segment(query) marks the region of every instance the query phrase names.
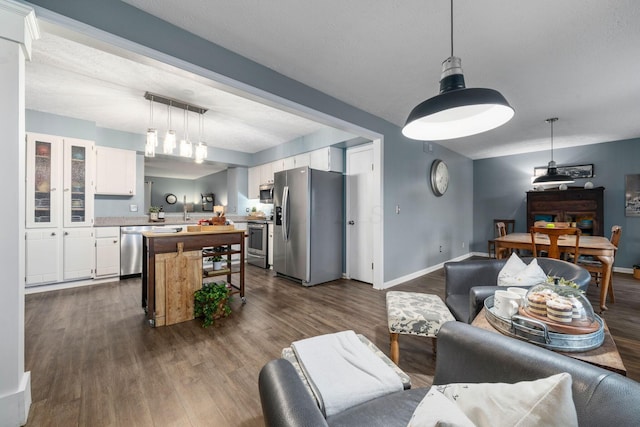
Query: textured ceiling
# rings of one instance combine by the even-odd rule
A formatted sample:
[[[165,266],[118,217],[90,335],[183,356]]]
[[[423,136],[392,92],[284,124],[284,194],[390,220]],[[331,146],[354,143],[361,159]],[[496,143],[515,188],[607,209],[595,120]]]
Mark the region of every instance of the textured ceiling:
[[[454,53],[462,59],[467,87],[487,87],[499,90],[516,110],[515,118],[502,127],[476,136],[439,142],[444,146],[473,159],[549,149],[549,128],[543,119],[554,116],[561,118],[554,126],[555,148],[639,137],[640,87],[636,82],[640,69],[640,4],[636,1],[567,0],[560,2],[549,0],[456,0],[454,7]],[[206,0],[124,0],[130,4],[303,83],[401,126],[414,105],[437,93],[441,62],[449,56],[449,2],[445,0],[326,0],[319,2],[276,0],[271,2]],[[252,153],[320,129],[322,125],[216,90],[213,84],[188,75],[89,48],[46,33],[34,46],[34,61],[27,64],[27,108],[96,121],[101,126],[140,133],[140,123],[149,123],[149,107],[142,94],[148,90],[208,107],[205,141],[210,145]],[[166,112],[161,109],[154,114],[158,128],[166,121]]]

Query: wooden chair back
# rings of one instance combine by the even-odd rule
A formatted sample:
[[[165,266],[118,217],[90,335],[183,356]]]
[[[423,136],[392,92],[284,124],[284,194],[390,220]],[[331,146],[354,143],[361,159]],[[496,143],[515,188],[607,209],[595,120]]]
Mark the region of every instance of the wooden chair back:
[[[549,239],[550,243],[548,251],[548,257],[551,258],[560,259],[560,250],[558,244],[558,240],[560,236],[571,235],[575,235],[575,246],[572,250],[568,251],[573,254],[573,260],[576,264],[579,254],[579,239],[581,234],[581,230],[577,228],[564,228],[532,227],[530,231],[532,242],[532,248],[533,256],[537,258],[537,248],[535,242],[535,235],[538,233],[547,235]]]
[[[500,237],[504,235],[504,234],[500,234],[498,226],[499,222],[503,224],[505,230],[505,234],[508,234],[513,233],[515,230],[515,220],[513,219],[494,219],[493,221],[494,225],[494,229],[496,233],[495,237]]]
[[[613,245],[617,248],[620,240],[622,228],[618,225],[613,225],[611,231],[611,236],[610,240]]]

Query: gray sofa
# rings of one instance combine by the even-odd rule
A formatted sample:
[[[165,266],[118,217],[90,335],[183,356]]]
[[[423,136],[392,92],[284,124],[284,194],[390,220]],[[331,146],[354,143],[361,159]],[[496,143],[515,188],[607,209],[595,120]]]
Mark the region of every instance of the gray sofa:
[[[496,286],[498,274],[508,259],[490,259],[488,260],[471,260],[445,263],[444,267],[445,279],[445,303],[457,320],[470,324],[481,310],[485,299],[501,287]],[[547,275],[561,277],[575,282],[581,290],[587,291],[591,278],[590,273],[584,268],[565,261],[548,258],[537,258],[538,264]],[[533,258],[521,258],[528,265]]]
[[[460,322],[449,322],[444,324],[439,333],[434,384],[498,382],[512,383],[543,378],[561,372],[569,372],[572,377],[572,392],[580,426],[638,426],[640,421],[640,384],[620,375],[521,341],[477,328]],[[380,427],[406,426],[418,404],[427,392],[429,388],[417,388],[393,393],[361,404],[325,419],[291,364],[282,358],[268,362],[262,369],[259,376],[259,388],[265,425],[269,427],[322,426],[355,426]]]

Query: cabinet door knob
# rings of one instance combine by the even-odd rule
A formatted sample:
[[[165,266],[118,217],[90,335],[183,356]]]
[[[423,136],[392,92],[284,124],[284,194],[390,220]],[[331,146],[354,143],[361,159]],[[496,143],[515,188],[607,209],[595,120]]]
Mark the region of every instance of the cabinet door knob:
[[[348,222],[349,225],[353,225],[356,223],[352,220],[351,220],[349,221]]]
[[[118,240],[113,240],[113,243],[116,244],[118,243]]]
[[[65,237],[66,235],[70,235],[69,234],[68,232],[64,232]]]
[[[56,236],[56,234],[57,233],[53,232],[52,231],[51,236]]]

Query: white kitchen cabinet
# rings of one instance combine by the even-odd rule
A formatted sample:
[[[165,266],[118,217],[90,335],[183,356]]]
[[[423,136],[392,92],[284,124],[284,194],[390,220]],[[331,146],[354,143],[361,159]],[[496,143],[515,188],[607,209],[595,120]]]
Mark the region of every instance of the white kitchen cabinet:
[[[42,229],[26,230],[26,236],[25,247],[26,251],[25,264],[26,273],[25,282],[25,286],[31,286],[58,282],[61,277],[60,273],[61,263],[61,237],[59,229],[54,228],[52,229]]]
[[[120,227],[99,227],[95,229],[95,277],[100,278],[114,276],[118,276],[120,272]]]
[[[95,267],[95,240],[93,228],[66,228],[63,232],[63,281],[93,278]]]
[[[294,156],[294,167],[297,168],[307,166],[311,165],[310,164],[310,153],[303,153]]]
[[[285,170],[284,161],[284,159],[281,159],[274,162],[272,162],[272,172],[275,178],[275,174],[284,170]]]
[[[309,165],[311,168],[325,171],[344,172],[344,165],[343,150],[333,147],[327,147],[310,152],[310,160]]]
[[[259,199],[259,187],[261,183],[260,180],[261,179],[260,172],[260,166],[249,168],[248,173],[248,192],[247,199]]]
[[[259,170],[260,168],[260,184],[272,184],[274,181],[274,175],[273,168],[271,163],[265,163],[267,164],[260,165]]]
[[[273,266],[273,245],[274,229],[274,225],[273,223],[269,223],[267,224],[268,232],[268,264],[269,266]]]
[[[38,134],[27,134],[26,224],[26,228],[79,227],[93,226],[93,222],[95,159],[94,143],[90,141]]]
[[[131,150],[126,150],[108,147],[98,146],[96,149],[96,179],[95,194],[102,195],[111,195],[134,196],[136,193],[136,152]]]
[[[283,160],[283,170],[288,170],[292,169],[296,167],[295,163],[295,159],[292,155],[292,157],[288,157],[284,159]]]

